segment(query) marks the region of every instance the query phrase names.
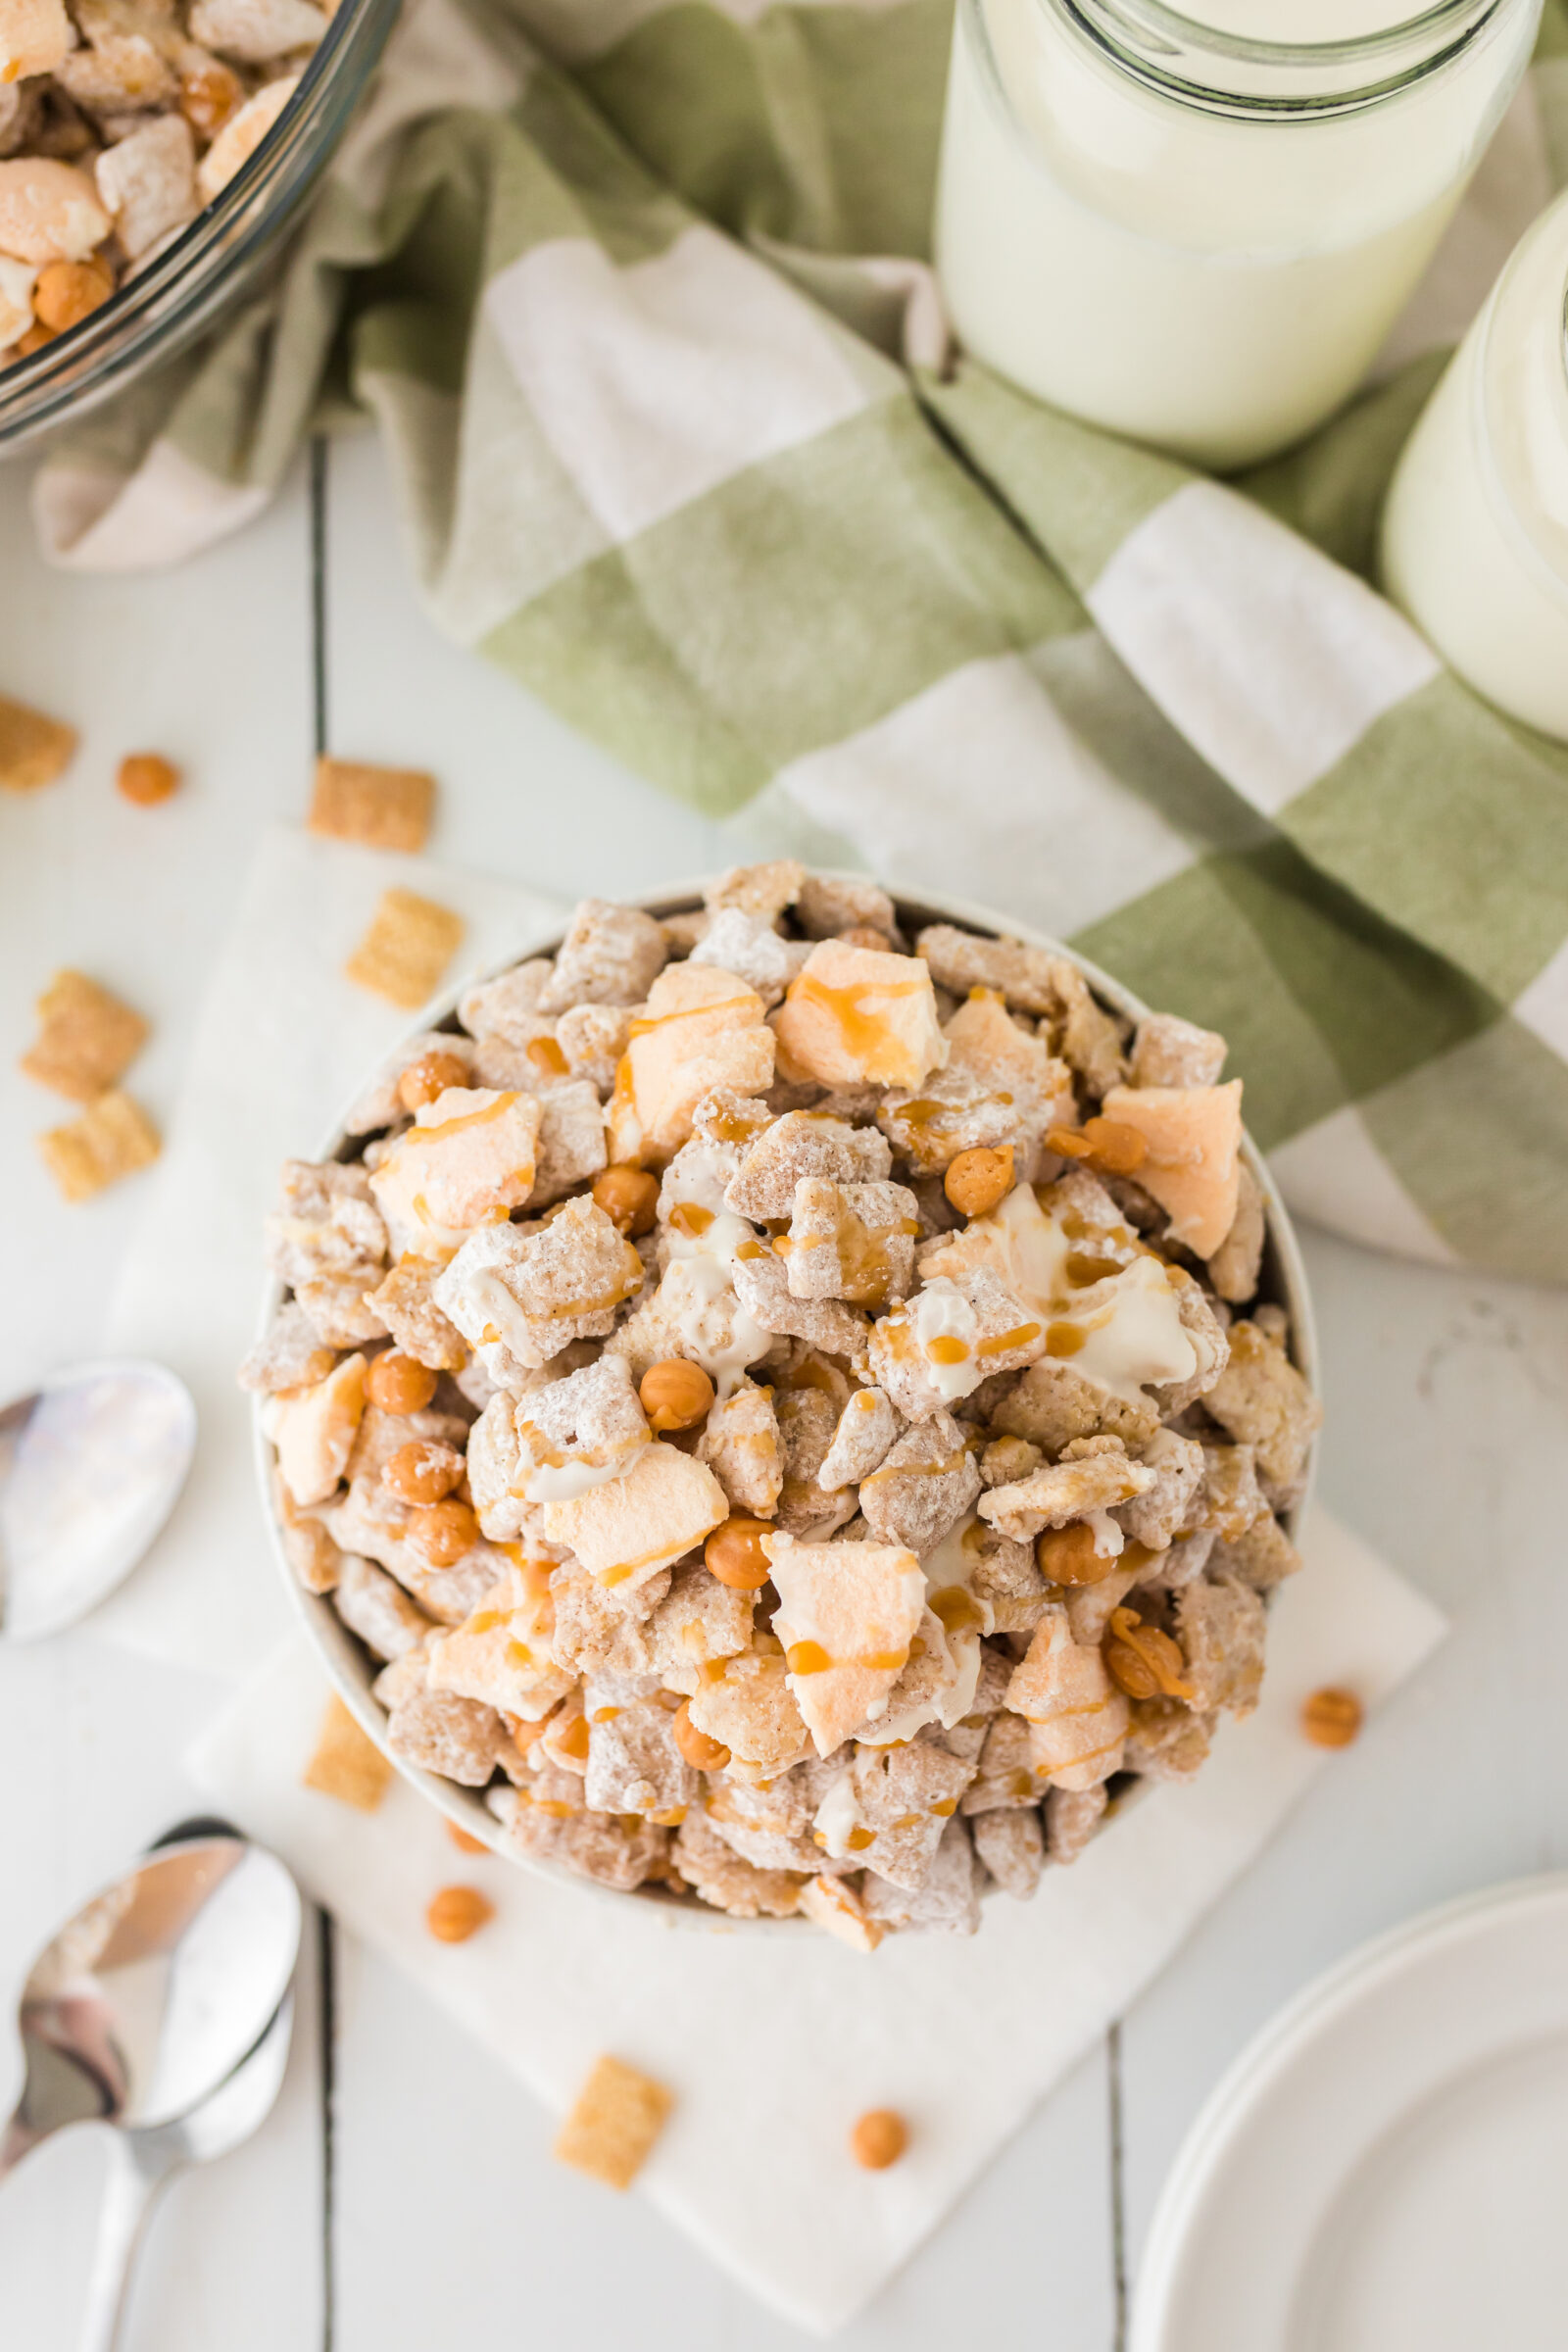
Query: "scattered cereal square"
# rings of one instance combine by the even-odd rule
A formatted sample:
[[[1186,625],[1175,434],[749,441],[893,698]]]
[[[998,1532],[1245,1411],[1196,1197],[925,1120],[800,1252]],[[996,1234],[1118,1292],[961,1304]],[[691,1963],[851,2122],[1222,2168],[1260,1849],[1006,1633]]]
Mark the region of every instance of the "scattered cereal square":
[[[373,1744],[336,1692],[327,1699],[316,1746],[302,1776],[304,1785],[367,1813],[376,1810],[394,1774],[392,1765]]]
[[[309,827],[315,833],[383,850],[416,853],[423,849],[430,827],[436,788],[434,778],[427,772],[319,757],[317,762]]]
[[[107,1092],[78,1118],[38,1136],[39,1149],[62,1194],[69,1202],[81,1202],[157,1158],[161,1148],[159,1135],[140,1108],[122,1093]]]
[[[101,986],[76,970],[60,970],[37,1002],[39,1037],[20,1060],[23,1071],[39,1083],[77,1102],[91,1102],[115,1085],[135,1057],[149,1033],[143,1018]]]
[[[74,757],[78,742],[77,731],[24,705],[0,695],[0,786],[19,792],[32,791],[56,781]]]
[[[558,2160],[621,2190],[629,2186],[650,2153],[674,2103],[674,2094],[656,2081],[608,2054],[597,2061],[562,2128],[554,2151]]]
[[[450,909],[411,892],[395,888],[382,893],[368,930],[344,968],[349,979],[406,1009],[417,1008],[432,995],[464,935],[464,920]]]

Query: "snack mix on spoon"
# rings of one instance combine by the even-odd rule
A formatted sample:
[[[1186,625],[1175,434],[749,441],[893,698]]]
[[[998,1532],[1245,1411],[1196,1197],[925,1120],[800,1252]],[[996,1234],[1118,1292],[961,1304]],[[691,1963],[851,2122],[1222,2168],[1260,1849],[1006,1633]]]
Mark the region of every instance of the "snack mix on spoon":
[[[863,1950],[901,1928],[973,1933],[986,1881],[1027,1899],[1045,1863],[1071,1863],[1133,1779],[1187,1780],[1202,1765],[1219,1714],[1256,1703],[1269,1589],[1300,1563],[1279,1520],[1298,1495],[1320,1408],[1288,1355],[1285,1311],[1256,1299],[1265,1230],[1261,1194],[1241,1156],[1240,1081],[1221,1082],[1224,1041],[1172,1016],[1152,1015],[1129,1037],[1066,957],[937,924],[907,943],[885,892],[778,861],[725,876],[701,911],[668,920],[594,900],[578,906],[561,950],[467,991],[457,1028],[410,1038],[349,1115],[360,1159],[286,1166],[269,1253],[290,1295],[240,1375],[263,1397],[286,1554],[375,1658],[391,1751],[485,1795],[512,1847],[627,1891],[655,1882],[744,1918],[800,1914]]]
[[[290,101],[333,12],[309,0],[0,0],[0,368],[27,355],[92,314],[193,220],[248,161]]]

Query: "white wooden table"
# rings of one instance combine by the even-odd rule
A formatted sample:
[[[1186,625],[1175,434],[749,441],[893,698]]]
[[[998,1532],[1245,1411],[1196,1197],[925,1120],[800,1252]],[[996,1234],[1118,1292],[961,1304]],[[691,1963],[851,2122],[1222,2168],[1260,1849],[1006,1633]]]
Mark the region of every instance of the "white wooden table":
[[[95,1347],[106,1294],[141,1202],[136,1183],[84,1209],[55,1201],[28,1138],[65,1111],[15,1072],[38,989],[68,961],[121,987],[157,1024],[133,1084],[157,1116],[171,1109],[200,999],[260,825],[303,815],[313,748],[431,766],[444,784],[434,854],[569,895],[638,890],[731,859],[723,830],[666,803],[424,623],[409,585],[379,455],[368,439],[336,446],[241,540],[164,579],[81,582],[46,572],[30,547],[24,469],[0,469],[0,685],[80,724],[85,747],[67,782],[28,801],[0,795],[0,1396]],[[1219,2075],[1268,2014],[1325,1964],[1406,1914],[1488,1881],[1568,1863],[1567,1298],[1396,1264],[1309,1232],[1331,1408],[1320,1472],[1325,1498],[1452,1614],[1453,1638],[1331,1773],[1107,2044],[1080,2067],[908,2269],[842,2339],[847,2352],[936,2352],[981,2321],[1053,2352],[1111,2352],[1154,2199],[1182,2134]],[[329,1928],[311,1943],[297,2055],[280,2110],[251,2146],[173,2191],[153,2229],[126,2352],[398,2352],[529,2340],[771,2352],[799,2338],[732,2286],[633,2197],[618,2202],[551,2163],[552,2124],[386,1966]],[[0,1999],[9,2009],[28,1957],[64,1909],[194,1804],[179,1758],[221,1693],[205,1679],[128,1659],[83,1632],[0,1658]],[[0,2194],[0,2345],[58,2352],[73,2342],[101,2151],[87,2132],[47,2148]],[[189,770],[182,796],[155,812],[127,808],[111,790],[118,756],[165,750]],[[0,2114],[18,2069],[0,2049]]]

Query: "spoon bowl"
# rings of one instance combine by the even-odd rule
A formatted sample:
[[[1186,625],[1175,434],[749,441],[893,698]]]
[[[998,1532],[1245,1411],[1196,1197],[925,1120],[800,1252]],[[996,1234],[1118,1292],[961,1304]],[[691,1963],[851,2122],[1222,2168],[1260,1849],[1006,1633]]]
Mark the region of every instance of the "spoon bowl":
[[[21,2101],[0,2141],[0,2177],[41,2140],[76,2122],[106,2122],[133,2132],[153,2132],[190,2115],[228,2080],[264,2037],[283,2001],[297,1958],[303,1916],[294,1881],[274,1856],[237,1837],[212,1836],[161,1847],[85,1904],[39,1954],[22,1991],[19,2022],[25,2068]]]
[[[26,1642],[58,1632],[94,1608],[136,1565],[162,1527],[183,1486],[194,1450],[197,1415],[189,1393],[173,1373],[144,1359],[106,1360],[63,1370],[0,1409],[0,1641]]]

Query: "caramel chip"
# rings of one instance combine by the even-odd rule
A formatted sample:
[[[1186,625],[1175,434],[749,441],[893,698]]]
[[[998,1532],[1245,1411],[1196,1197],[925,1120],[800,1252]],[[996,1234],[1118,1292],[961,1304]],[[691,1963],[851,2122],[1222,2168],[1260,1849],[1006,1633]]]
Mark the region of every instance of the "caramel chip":
[[[106,1092],[77,1119],[38,1136],[39,1149],[65,1199],[72,1203],[84,1200],[158,1157],[161,1147],[159,1135],[140,1108],[123,1093]]]
[[[428,772],[324,758],[318,759],[309,825],[312,832],[389,851],[419,852],[429,832],[436,787]]]
[[[610,2055],[598,2059],[562,2128],[554,2150],[556,2158],[620,2190],[629,2186],[649,2154],[674,2103],[674,2094],[662,2084]]]
[[[0,786],[19,792],[35,790],[54,782],[72,760],[79,741],[75,730],[26,706],[0,695]]]
[[[304,1785],[367,1813],[376,1810],[393,1776],[393,1766],[374,1745],[336,1692],[328,1698],[321,1720],[317,1745],[302,1775]]]
[[[409,891],[395,888],[382,893],[368,930],[344,968],[349,979],[406,1009],[417,1008],[431,996],[465,932],[464,920],[448,908]]]
[[[21,1060],[21,1067],[30,1078],[75,1101],[90,1103],[112,1087],[134,1059],[149,1033],[146,1021],[113,995],[79,972],[68,969],[58,972],[36,1004],[41,1033]]]

